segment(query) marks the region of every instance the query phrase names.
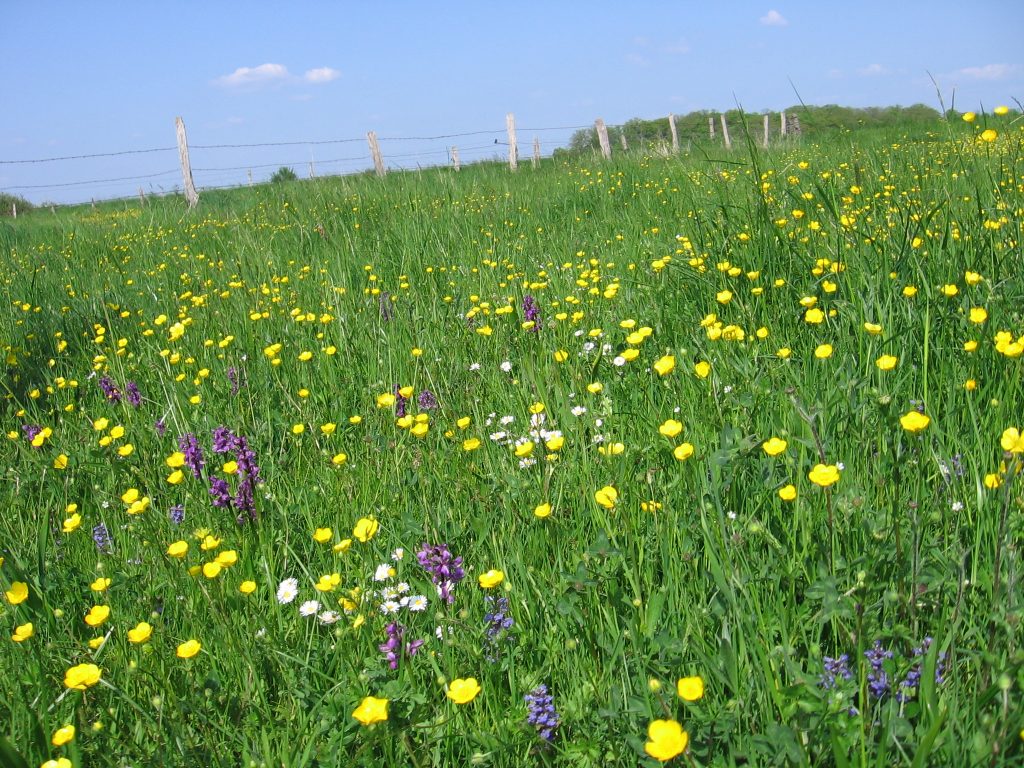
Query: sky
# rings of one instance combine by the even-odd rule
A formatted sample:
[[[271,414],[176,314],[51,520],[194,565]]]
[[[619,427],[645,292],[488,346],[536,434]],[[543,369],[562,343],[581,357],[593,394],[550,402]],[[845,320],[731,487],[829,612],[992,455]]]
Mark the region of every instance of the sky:
[[[789,0],[538,2],[288,2],[69,2],[5,3],[0,24],[0,188],[35,202],[74,202],[172,190],[182,185],[173,120],[181,115],[186,125],[195,182],[200,187],[228,186],[263,180],[282,164],[309,176],[354,172],[370,167],[366,131],[376,131],[388,167],[412,168],[449,162],[449,147],[457,146],[463,163],[505,153],[505,115],[515,113],[521,157],[529,157],[536,137],[545,156],[599,116],[612,126],[628,119],[741,107],[752,113],[806,103],[875,106],[922,104],[940,108],[934,78],[947,106],[978,111],[1024,98],[1024,3],[1017,0],[856,0],[845,2]],[[48,162],[10,162],[149,149],[160,151]],[[293,145],[231,148],[220,145],[287,143]]]

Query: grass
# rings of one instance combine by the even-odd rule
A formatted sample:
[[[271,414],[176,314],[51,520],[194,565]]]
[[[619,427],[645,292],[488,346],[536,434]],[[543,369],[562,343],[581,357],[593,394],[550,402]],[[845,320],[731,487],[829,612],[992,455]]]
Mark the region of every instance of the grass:
[[[0,338],[4,353],[2,569],[0,675],[0,766],[34,765],[64,756],[72,765],[637,765],[676,753],[683,742],[652,721],[677,721],[689,737],[679,765],[995,765],[1019,763],[1021,462],[1022,386],[1021,129],[1014,121],[983,115],[978,122],[913,134],[879,131],[764,150],[707,148],[682,157],[570,158],[513,174],[497,165],[281,184],[205,195],[194,213],[175,199],[35,213],[0,227],[5,263]],[[444,545],[466,573],[446,602],[416,557],[423,545]],[[524,696],[545,683],[560,717],[551,743],[528,722]],[[387,720],[366,727],[352,715],[366,696],[388,699]],[[427,610],[383,613],[386,590],[427,597]],[[64,677],[77,664],[96,664],[101,679],[74,691]],[[381,649],[393,621],[403,626],[394,670]],[[469,677],[481,692],[463,705],[446,696]],[[213,432],[224,425],[244,440],[218,454]],[[205,461],[191,472],[185,436],[193,435]],[[526,328],[525,296],[537,302],[540,325]],[[931,419],[917,432],[900,422],[918,411]],[[82,620],[96,605],[111,611],[97,627]],[[278,602],[284,580],[297,580],[296,600]],[[485,589],[478,578],[494,568],[505,579]],[[76,727],[68,744],[50,743],[63,725]],[[772,436],[787,443],[776,456],[764,450]],[[409,387],[406,420],[395,388]],[[298,606],[314,599],[322,605],[308,618]]]

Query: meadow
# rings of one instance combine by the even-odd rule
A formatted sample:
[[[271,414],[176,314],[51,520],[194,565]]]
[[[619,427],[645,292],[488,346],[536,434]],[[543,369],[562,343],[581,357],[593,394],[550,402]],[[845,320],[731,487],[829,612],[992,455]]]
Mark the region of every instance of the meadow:
[[[688,155],[563,156],[513,174],[497,163],[372,177],[328,178],[205,194],[191,213],[179,197],[58,210],[2,222],[0,504],[0,767],[409,765],[976,766],[1022,764],[1024,657],[1020,641],[1024,431],[1023,124],[1003,110],[910,133],[893,127],[783,143],[766,151],[735,135],[733,150],[696,145]]]

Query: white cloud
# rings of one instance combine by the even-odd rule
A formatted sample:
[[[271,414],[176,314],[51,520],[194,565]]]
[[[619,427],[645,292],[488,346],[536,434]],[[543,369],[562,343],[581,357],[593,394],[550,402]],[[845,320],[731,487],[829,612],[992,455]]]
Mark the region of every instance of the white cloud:
[[[777,10],[772,9],[764,16],[760,17],[759,21],[762,25],[769,26],[776,26],[780,27],[789,25],[788,20],[781,15]]]
[[[233,73],[217,78],[214,83],[226,87],[259,86],[284,81],[290,77],[287,68],[283,65],[271,63],[266,63],[255,67],[239,67]]]
[[[687,41],[685,39],[681,39],[673,43],[667,45],[662,48],[663,52],[670,55],[682,55],[690,52],[691,48]]]
[[[1014,73],[1017,69],[1016,65],[1000,64],[987,64],[987,65],[975,67],[969,67],[958,70],[953,74],[963,77],[979,80],[996,80],[1003,79]]]
[[[341,72],[330,67],[321,67],[306,71],[303,77],[307,82],[314,83],[326,83],[341,77]]]
[[[877,63],[873,63],[863,68],[857,70],[857,73],[862,76],[876,76],[888,74],[888,70],[882,65]]]
[[[652,62],[647,58],[639,54],[633,53],[629,53],[624,56],[625,62],[641,67],[649,67]]]

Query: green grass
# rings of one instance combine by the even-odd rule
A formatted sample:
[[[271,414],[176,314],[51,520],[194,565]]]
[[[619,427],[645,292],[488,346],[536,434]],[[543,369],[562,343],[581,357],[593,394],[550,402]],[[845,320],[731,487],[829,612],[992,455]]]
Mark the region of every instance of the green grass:
[[[27,601],[0,600],[0,766],[34,765],[64,755],[75,765],[654,765],[644,751],[649,722],[676,719],[690,735],[682,765],[1001,765],[1021,762],[1021,456],[1005,429],[1024,429],[1022,359],[1021,128],[1007,117],[910,136],[883,130],[761,150],[734,136],[734,152],[706,147],[687,156],[562,160],[512,174],[499,165],[281,184],[206,194],[190,214],[176,198],[39,212],[0,225],[5,262],[0,328],[4,367],[0,586],[28,585]],[[212,505],[211,478],[239,485],[213,450],[212,430],[223,425],[247,439],[261,470],[253,521],[236,524],[237,510]],[[467,571],[448,605],[415,557],[422,544],[447,544]],[[428,610],[384,616],[374,572],[388,561]],[[538,436],[527,466],[494,433],[525,439],[536,402],[565,444],[551,451]],[[550,745],[526,721],[525,694],[546,683],[562,720]],[[393,619],[424,646],[392,671],[378,648]],[[180,436],[194,434],[206,458],[200,476],[169,484]],[[429,414],[427,433],[417,437],[377,397],[411,386],[410,415]],[[488,650],[485,633],[486,596],[505,596],[514,625]],[[865,654],[878,639],[887,650],[888,695],[871,696]],[[363,727],[351,713],[367,695],[389,699],[388,721]],[[64,688],[66,670],[95,662],[103,679],[83,692]],[[823,657],[849,656],[850,679],[822,688]],[[464,706],[445,699],[446,684],[473,676],[483,690]],[[135,381],[142,403],[110,402],[98,383],[105,376],[123,393]],[[299,615],[298,605],[314,598],[339,615],[333,625]],[[706,690],[696,703],[676,696],[676,679],[700,675]],[[822,490],[807,475],[816,464],[842,466],[838,483]],[[918,434],[903,429],[900,418],[920,405],[932,421]],[[523,296],[537,299],[543,327],[524,330]],[[372,539],[344,544],[362,517],[380,523]],[[922,684],[902,703],[899,684],[920,663]],[[284,578],[298,579],[298,599],[281,605],[275,595]],[[94,604],[110,606],[110,619],[95,629],[82,621]],[[49,739],[65,723],[78,729],[72,743],[56,748]],[[127,634],[143,620],[154,627],[149,642],[134,645]],[[114,543],[101,553],[89,533],[102,522]],[[129,488],[151,501],[141,514],[128,514]],[[188,572],[230,550],[220,573]],[[53,430],[38,448],[27,439],[26,424]],[[181,660],[175,650],[190,638],[202,644],[197,656]],[[484,591],[477,577],[499,568],[505,581]],[[775,458],[761,447],[773,435],[788,442]],[[619,492],[611,509],[594,498],[607,485]],[[669,354],[676,368],[662,377],[651,366]],[[685,425],[672,439],[658,432],[669,418]],[[28,621],[35,633],[21,643],[7,638]],[[179,539],[190,543],[183,560],[165,553]],[[333,573],[339,586],[321,594],[313,585]],[[631,345],[627,320],[651,334]],[[439,401],[431,411],[416,402],[425,389]],[[672,451],[684,441],[695,449],[683,462]],[[875,366],[884,353],[898,359],[892,371]],[[783,502],[777,491],[792,483],[798,498]],[[75,503],[81,526],[63,532]],[[103,594],[89,588],[99,576],[112,580]],[[806,322],[812,297],[823,322]],[[205,532],[222,541],[203,551]]]

